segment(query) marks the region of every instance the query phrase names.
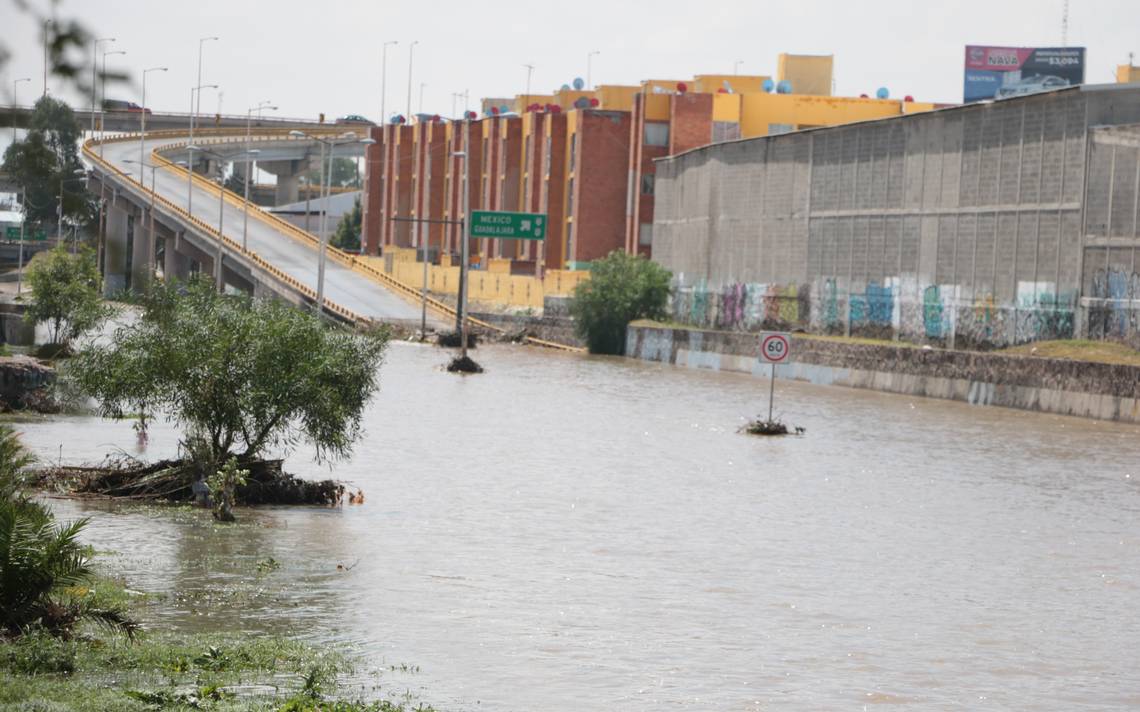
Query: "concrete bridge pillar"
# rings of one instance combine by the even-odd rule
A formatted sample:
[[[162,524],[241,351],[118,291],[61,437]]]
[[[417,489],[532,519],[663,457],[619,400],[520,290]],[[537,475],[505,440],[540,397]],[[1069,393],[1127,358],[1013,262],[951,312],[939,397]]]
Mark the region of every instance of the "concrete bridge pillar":
[[[133,218],[121,203],[113,203],[107,206],[106,218],[103,272],[104,286],[104,296],[110,297],[119,293],[128,287],[128,277],[130,254],[129,246],[133,227]]]
[[[131,271],[130,288],[133,293],[140,294],[145,292],[150,286],[155,274],[156,236],[153,231],[155,227],[152,213],[148,208],[139,211],[134,220],[133,239],[131,243]]]
[[[276,176],[277,184],[275,202],[280,205],[299,201],[299,178],[309,167],[308,159],[291,160],[263,161],[258,163],[259,168]]]
[[[190,277],[191,258],[179,250],[180,242],[184,239],[181,231],[175,234],[167,237],[164,252],[164,278],[169,281],[174,280],[185,281]]]
[[[299,182],[300,174],[294,175],[278,175],[275,199],[277,205],[282,205],[299,201]]]

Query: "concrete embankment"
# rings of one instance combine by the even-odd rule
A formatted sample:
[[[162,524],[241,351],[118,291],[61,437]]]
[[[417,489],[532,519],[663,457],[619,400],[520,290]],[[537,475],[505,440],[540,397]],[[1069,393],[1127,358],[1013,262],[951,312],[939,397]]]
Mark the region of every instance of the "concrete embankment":
[[[854,343],[794,335],[792,363],[776,367],[777,378],[963,401],[976,405],[990,405],[1127,422],[1140,422],[1140,367],[1102,363],[901,346]],[[756,334],[677,328],[637,323],[629,327],[626,353],[631,357],[695,368],[751,373],[766,377],[770,367],[757,361],[757,338]]]

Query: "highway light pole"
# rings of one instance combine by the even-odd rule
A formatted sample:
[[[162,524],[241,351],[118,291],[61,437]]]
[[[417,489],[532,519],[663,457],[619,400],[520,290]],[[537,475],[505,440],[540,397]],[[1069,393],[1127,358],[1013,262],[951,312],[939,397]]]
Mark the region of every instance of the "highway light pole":
[[[142,73],[142,102],[140,114],[140,137],[139,152],[140,174],[140,183],[143,182],[144,150],[146,131],[146,116],[147,112],[146,101],[146,79],[148,73],[158,71],[164,72],[168,71],[168,67],[155,67],[146,69]]]
[[[357,143],[371,145],[377,142],[371,138],[357,139],[355,132],[347,132],[336,138],[345,139],[341,141],[323,139],[298,130],[292,130],[288,135],[298,138],[305,138],[316,141],[321,145],[321,214],[319,222],[318,279],[317,285],[316,308],[318,314],[323,314],[326,253],[328,239],[327,230],[327,215],[329,199],[331,192],[331,183],[334,160],[334,150],[336,146]],[[328,171],[325,170],[324,148],[328,144]]]
[[[218,85],[214,84],[209,85],[201,85],[191,88],[190,115],[190,129],[189,142],[187,146],[188,155],[187,162],[188,174],[187,213],[192,215],[193,173],[193,131],[194,127],[195,93],[200,97],[201,90],[207,88],[218,89]]]
[[[27,217],[27,206],[26,187],[21,186],[21,206],[22,214],[20,236],[20,241],[18,251],[17,293],[17,299],[19,299],[22,293],[22,279],[24,250],[25,232]]]
[[[12,117],[12,143],[16,143],[17,123],[16,110],[18,106],[17,97],[18,85],[23,82],[30,82],[31,78],[21,78],[13,80],[13,102],[12,106],[13,110]]]
[[[75,169],[71,174],[76,177],[68,178],[64,178],[61,174],[60,183],[60,191],[59,202],[57,208],[57,218],[58,222],[57,229],[57,245],[62,238],[63,230],[63,215],[64,211],[63,207],[65,194],[64,187],[65,183],[81,180],[87,175],[85,169]]]
[[[593,86],[591,82],[592,68],[592,58],[601,53],[599,50],[594,50],[587,53],[587,61],[586,90],[592,90]]]
[[[407,114],[406,118],[409,123],[411,122],[412,112],[411,113],[412,103],[413,69],[414,47],[418,44],[418,40],[414,40],[409,46],[408,82],[407,87]]]
[[[210,155],[218,159],[219,205],[217,236],[217,249],[215,259],[215,273],[216,287],[219,292],[223,291],[224,285],[222,264],[224,252],[224,238],[223,234],[224,214],[224,199],[225,193],[224,180],[225,158],[223,154],[207,150],[195,145],[189,145],[188,149]],[[244,153],[234,156],[235,159],[243,157]]]
[[[202,85],[202,66],[203,46],[206,41],[217,41],[219,38],[215,36],[204,37],[199,39],[199,43],[196,86],[200,89]],[[199,92],[198,100],[193,109],[190,119],[191,142],[193,139],[193,129],[200,107],[200,94]]]
[[[150,194],[150,200],[148,208],[149,238],[147,253],[148,261],[155,251],[155,221],[154,214],[156,187],[156,170],[159,166],[153,163],[149,164],[143,163],[140,167],[150,168],[152,175]],[[138,163],[130,159],[124,159],[124,163]],[[153,277],[153,264],[150,269]]]
[[[381,106],[380,119],[379,123],[382,125],[387,121],[386,116],[386,54],[389,46],[398,44],[398,41],[385,41],[382,46],[382,66],[381,89]]]
[[[49,30],[49,26],[53,24],[53,19],[45,19],[43,23],[43,88],[42,97],[47,97],[47,84],[49,57],[49,47],[50,41]]]
[[[252,156],[259,152],[250,148],[251,134],[251,123],[253,111],[257,110],[260,116],[261,109],[277,110],[277,106],[271,105],[268,100],[248,109],[247,116],[246,151],[247,156],[246,163],[244,187],[244,207],[242,241],[243,252],[247,247],[248,224],[249,210],[249,199]]]
[[[125,55],[126,51],[121,50],[107,51],[102,53],[102,71],[100,85],[100,95],[105,102],[106,64],[106,56],[115,55]],[[102,142],[105,132],[105,111],[101,105],[99,108],[100,118],[99,126],[100,142],[99,153],[101,159],[103,156],[103,147]]]
[[[110,37],[108,38],[98,38],[93,40],[92,51],[92,80],[91,91],[92,95],[91,106],[91,126],[90,131],[93,136],[96,129],[95,117],[96,115],[96,106],[98,99],[98,80],[97,73],[98,47],[100,43],[109,42],[115,42],[116,38]]]

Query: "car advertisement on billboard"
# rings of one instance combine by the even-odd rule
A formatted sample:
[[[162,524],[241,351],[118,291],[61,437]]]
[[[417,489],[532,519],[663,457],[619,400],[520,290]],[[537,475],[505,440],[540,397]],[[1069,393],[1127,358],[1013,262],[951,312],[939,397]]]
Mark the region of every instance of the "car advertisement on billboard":
[[[1017,48],[969,45],[965,51],[964,102],[1007,98],[1078,85],[1084,82],[1085,60],[1085,47],[1047,48]]]

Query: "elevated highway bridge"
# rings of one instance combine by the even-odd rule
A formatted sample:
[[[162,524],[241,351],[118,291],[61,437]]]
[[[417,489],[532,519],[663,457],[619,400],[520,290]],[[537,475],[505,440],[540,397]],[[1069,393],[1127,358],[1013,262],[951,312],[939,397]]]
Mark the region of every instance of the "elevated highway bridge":
[[[157,273],[183,279],[195,271],[213,275],[219,263],[225,285],[252,293],[278,296],[297,304],[314,304],[317,294],[319,244],[316,237],[250,204],[248,230],[243,230],[244,198],[221,188],[217,184],[176,164],[187,155],[188,135],[182,131],[148,133],[141,150],[147,164],[157,167],[139,171],[140,143],[138,134],[113,136],[101,142],[88,139],[83,148],[84,159],[91,167],[90,189],[105,199],[106,211],[101,252],[107,294],[143,287]],[[419,326],[421,312],[417,292],[397,282],[363,260],[328,247],[323,305],[328,314],[352,323],[383,322]],[[314,140],[289,137],[287,129],[260,130],[251,141],[261,152],[258,161],[305,162],[320,151]],[[243,130],[209,130],[195,134],[195,144],[218,155],[211,160],[224,162],[245,152],[247,144]],[[450,323],[445,305],[433,303],[428,325],[440,328]],[[338,155],[351,155],[351,148],[338,146]],[[333,137],[344,128],[328,132]]]

